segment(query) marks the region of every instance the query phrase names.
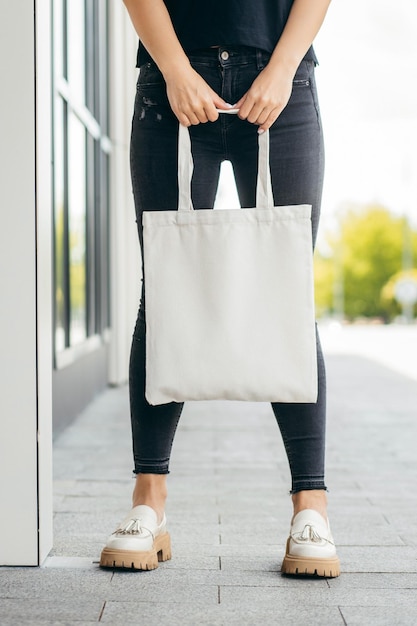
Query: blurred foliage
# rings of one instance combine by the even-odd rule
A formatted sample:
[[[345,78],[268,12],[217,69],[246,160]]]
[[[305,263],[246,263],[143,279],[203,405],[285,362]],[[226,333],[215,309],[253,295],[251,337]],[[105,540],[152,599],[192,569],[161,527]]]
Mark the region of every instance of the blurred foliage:
[[[406,270],[402,270],[392,276],[384,286],[381,292],[381,296],[382,300],[387,306],[389,308],[395,312],[398,310],[398,303],[396,297],[396,291],[399,284],[405,282],[409,282],[414,284],[416,290],[417,288],[417,268]]]
[[[64,210],[62,206],[56,208],[55,219],[55,235],[54,239],[55,247],[55,314],[59,326],[63,326],[65,314],[64,310],[65,304],[64,297],[64,248],[63,244],[64,230]]]
[[[69,271],[70,297],[71,317],[75,318],[83,314],[86,304],[86,261],[85,238],[85,218],[83,215],[80,219],[73,218],[70,222],[69,249],[70,264]],[[56,212],[55,221],[55,278],[56,315],[59,320],[64,320],[65,292],[65,264],[64,251],[65,247],[64,242],[66,236],[64,211],[63,207],[59,207]]]
[[[412,265],[412,259],[417,260],[417,232],[410,232],[408,224],[403,217],[394,216],[386,208],[376,205],[369,205],[362,207],[353,207],[344,212],[340,220],[338,232],[327,235],[328,255],[316,251],[315,266],[316,304],[318,317],[328,314],[343,313],[348,320],[360,317],[377,317],[389,321],[402,311],[394,296],[394,284],[403,268],[404,250],[404,240],[409,242],[408,260]]]

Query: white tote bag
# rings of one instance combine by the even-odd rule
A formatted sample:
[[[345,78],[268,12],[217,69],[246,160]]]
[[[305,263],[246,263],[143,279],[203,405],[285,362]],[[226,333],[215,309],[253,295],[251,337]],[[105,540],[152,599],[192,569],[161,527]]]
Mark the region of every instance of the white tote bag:
[[[302,205],[274,207],[269,166],[269,132],[259,136],[259,160],[256,209],[193,210],[191,199],[192,156],[188,128],[179,127],[179,205],[176,211],[144,211],[143,216],[144,267],[146,323],[146,398],[152,406],[175,401],[219,399],[284,402],[317,402],[317,370],[312,256],[311,205]]]

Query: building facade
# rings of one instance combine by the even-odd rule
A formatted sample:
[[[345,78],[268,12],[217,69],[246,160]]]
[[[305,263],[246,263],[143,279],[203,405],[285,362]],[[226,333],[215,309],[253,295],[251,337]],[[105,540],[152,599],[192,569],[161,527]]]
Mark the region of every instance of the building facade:
[[[130,339],[137,307],[140,282],[140,262],[129,172],[129,136],[136,77],[135,56],[137,41],[121,0],[36,0],[12,3],[1,0],[0,66],[3,78],[0,122],[1,204],[3,227],[0,232],[1,320],[1,348],[0,494],[3,513],[0,517],[0,565],[36,565],[42,562],[52,547],[52,439],[105,385],[126,383]]]

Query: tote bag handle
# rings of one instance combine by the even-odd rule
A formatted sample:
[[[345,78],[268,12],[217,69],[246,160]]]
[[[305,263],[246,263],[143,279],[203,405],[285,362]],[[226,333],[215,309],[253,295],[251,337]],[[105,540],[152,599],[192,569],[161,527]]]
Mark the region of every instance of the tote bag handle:
[[[178,211],[185,211],[193,210],[191,195],[191,182],[193,170],[193,164],[190,135],[187,127],[179,125],[178,152],[178,174],[179,198]],[[258,170],[256,196],[256,209],[273,208],[274,204],[273,198],[269,160],[269,151],[270,147],[269,134],[269,130],[258,136]],[[217,109],[219,113],[232,114],[238,113],[238,109],[222,110]]]

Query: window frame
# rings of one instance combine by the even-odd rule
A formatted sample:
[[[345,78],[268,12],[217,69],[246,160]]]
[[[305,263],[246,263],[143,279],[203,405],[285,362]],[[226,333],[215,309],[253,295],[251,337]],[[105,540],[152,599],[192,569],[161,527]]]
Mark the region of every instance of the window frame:
[[[57,0],[60,4],[60,25],[55,18],[56,2],[52,2],[53,21],[52,46],[53,53],[52,72],[52,117],[53,187],[52,191],[53,205],[53,269],[54,273],[53,322],[53,347],[54,367],[60,369],[109,340],[110,324],[110,249],[109,234],[110,202],[109,173],[112,144],[109,135],[109,47],[108,43],[109,23],[109,0],[82,0],[84,5],[84,24],[85,46],[84,65],[85,87],[84,100],[72,89],[68,72],[68,5],[71,0]],[[85,340],[79,343],[72,342],[70,330],[72,315],[71,303],[70,250],[69,161],[69,143],[68,126],[71,113],[75,116],[85,129],[85,260]],[[55,163],[57,159],[63,159],[60,167],[63,172],[63,198],[62,267],[58,269],[57,248],[56,176],[57,170]],[[58,270],[62,273],[63,304],[62,319],[64,326],[64,347],[57,346],[57,280]],[[57,154],[56,138],[57,126],[57,97],[62,101],[61,137],[63,154]],[[56,75],[56,60],[58,53],[61,57],[59,64],[62,69],[61,75]],[[56,28],[62,28],[57,36]]]

